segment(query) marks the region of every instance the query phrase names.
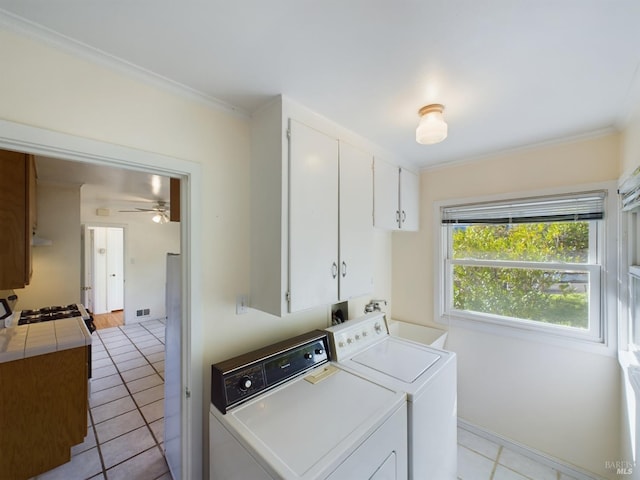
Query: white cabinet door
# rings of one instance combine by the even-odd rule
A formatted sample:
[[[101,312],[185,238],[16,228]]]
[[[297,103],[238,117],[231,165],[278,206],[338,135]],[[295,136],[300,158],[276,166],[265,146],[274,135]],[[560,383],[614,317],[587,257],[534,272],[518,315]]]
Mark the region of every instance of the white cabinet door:
[[[339,202],[340,214],[339,218],[340,226],[340,276],[339,287],[341,300],[345,300],[372,292],[373,288],[373,162],[371,154],[343,142],[339,142],[339,149],[340,193]]]
[[[419,175],[405,169],[400,169],[400,216],[401,220],[400,229],[408,231],[417,231],[419,228]]]
[[[338,194],[338,140],[296,121],[290,120],[289,175],[289,288],[290,296],[289,311],[294,312],[321,305],[335,303],[338,299]]]
[[[374,164],[374,223],[376,227],[389,230],[397,230],[399,227],[399,211],[398,207],[399,201],[399,168],[393,165],[376,158]]]

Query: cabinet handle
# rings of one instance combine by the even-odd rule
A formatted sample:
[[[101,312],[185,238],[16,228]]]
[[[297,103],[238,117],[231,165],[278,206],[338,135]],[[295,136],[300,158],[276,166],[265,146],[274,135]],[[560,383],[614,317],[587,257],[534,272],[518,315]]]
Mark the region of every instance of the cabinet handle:
[[[343,278],[346,277],[347,271],[347,267],[346,262],[343,261],[342,264],[342,276]]]
[[[406,213],[403,209],[402,214],[402,222],[403,224],[406,220]]]
[[[332,267],[332,277],[335,279],[337,277],[338,271],[338,267],[336,263],[337,262],[333,262]]]

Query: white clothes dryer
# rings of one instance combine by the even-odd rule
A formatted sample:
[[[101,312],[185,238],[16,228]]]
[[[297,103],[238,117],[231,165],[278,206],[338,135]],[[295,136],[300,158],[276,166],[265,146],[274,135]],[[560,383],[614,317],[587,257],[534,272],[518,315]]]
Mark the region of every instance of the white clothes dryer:
[[[327,332],[316,331],[212,366],[212,402],[209,419],[210,437],[210,480],[271,480],[275,479],[316,480],[405,480],[407,476],[407,423],[406,394],[380,385],[329,362]]]
[[[390,336],[384,314],[380,312],[375,312],[359,318],[328,328],[333,360],[349,371],[366,377],[385,387],[407,393],[408,421],[409,478],[416,480],[452,480],[457,478],[457,415],[456,358],[455,353],[436,349],[411,341]]]

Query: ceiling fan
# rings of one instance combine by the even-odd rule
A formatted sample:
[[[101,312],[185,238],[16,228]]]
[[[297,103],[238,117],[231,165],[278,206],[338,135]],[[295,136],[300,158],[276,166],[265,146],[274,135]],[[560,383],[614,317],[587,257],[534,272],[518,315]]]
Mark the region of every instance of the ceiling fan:
[[[142,213],[153,212],[156,214],[151,218],[155,223],[164,224],[169,223],[169,204],[164,201],[157,201],[155,205],[151,208],[136,208],[133,210],[119,210],[119,212],[128,213]]]

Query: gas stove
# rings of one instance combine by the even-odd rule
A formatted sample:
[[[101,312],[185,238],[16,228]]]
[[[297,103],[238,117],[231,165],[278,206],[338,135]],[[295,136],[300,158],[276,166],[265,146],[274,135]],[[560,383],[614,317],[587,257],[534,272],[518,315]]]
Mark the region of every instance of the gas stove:
[[[18,316],[18,325],[24,325],[62,319],[68,318],[81,317],[84,321],[87,327],[92,334],[95,329],[92,317],[82,304],[70,304],[65,306],[51,306],[33,310],[24,310],[17,312]]]

